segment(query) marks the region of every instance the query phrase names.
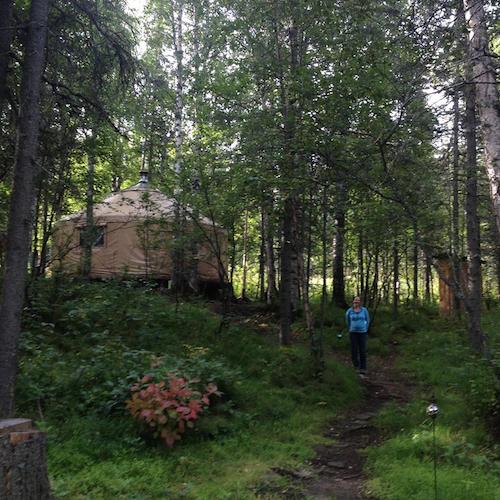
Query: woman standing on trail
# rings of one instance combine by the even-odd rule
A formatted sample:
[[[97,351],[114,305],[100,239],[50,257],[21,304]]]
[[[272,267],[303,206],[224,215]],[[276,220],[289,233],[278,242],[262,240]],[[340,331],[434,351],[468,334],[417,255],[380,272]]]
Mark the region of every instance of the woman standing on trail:
[[[362,306],[360,297],[354,297],[353,304],[346,312],[345,318],[350,337],[352,361],[355,368],[358,369],[360,375],[362,376],[366,375],[366,346],[368,329],[370,324],[370,319],[368,309]]]

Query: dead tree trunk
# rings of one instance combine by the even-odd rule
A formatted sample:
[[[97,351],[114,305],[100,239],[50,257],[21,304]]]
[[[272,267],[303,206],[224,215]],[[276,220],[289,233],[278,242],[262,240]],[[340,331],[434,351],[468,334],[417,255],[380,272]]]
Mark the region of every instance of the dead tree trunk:
[[[31,4],[27,38],[23,65],[17,147],[13,186],[11,197],[7,238],[6,263],[0,301],[0,381],[0,418],[12,415],[14,407],[14,391],[16,375],[18,339],[20,334],[22,313],[33,216],[33,205],[35,193],[35,181],[39,174],[39,165],[37,161],[40,115],[40,89],[45,60],[45,48],[49,0],[33,0]]]

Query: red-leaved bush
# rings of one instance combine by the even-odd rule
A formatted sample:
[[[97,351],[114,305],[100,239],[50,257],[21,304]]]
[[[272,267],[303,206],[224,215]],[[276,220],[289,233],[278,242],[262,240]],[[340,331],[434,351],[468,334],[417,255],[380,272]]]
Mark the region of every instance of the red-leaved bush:
[[[188,380],[174,374],[168,374],[164,381],[155,382],[152,376],[146,375],[137,383],[131,387],[132,396],[126,403],[128,409],[134,418],[148,427],[154,436],[163,440],[168,447],[172,447],[176,441],[181,439],[182,434],[189,428],[193,428],[203,412],[210,404],[210,395],[221,395],[214,383],[208,383],[202,392],[192,389]]]

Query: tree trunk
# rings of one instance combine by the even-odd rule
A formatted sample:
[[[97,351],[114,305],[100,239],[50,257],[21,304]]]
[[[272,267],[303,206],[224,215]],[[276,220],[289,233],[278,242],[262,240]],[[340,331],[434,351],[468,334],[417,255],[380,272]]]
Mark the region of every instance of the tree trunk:
[[[497,296],[497,301],[500,301],[500,237],[497,243],[496,253],[495,251],[496,262],[495,264],[496,266],[496,274]]]
[[[276,269],[274,247],[273,233],[270,221],[270,215],[268,205],[264,205],[262,214],[263,216],[264,233],[265,241],[265,253],[267,277],[266,298],[268,304],[273,304],[277,301],[278,291],[276,284]]]
[[[241,299],[246,300],[247,298],[247,285],[248,263],[248,211],[245,211],[244,219],[243,236],[243,248],[242,271],[243,273],[242,278],[242,282]]]
[[[297,241],[299,237],[298,231],[299,193],[293,189],[286,193],[284,202],[283,215],[283,240],[281,252],[280,318],[280,337],[283,345],[289,345],[291,341],[291,324],[293,320],[293,312],[298,308],[299,290],[299,260],[303,257],[298,253]],[[281,44],[277,19],[280,12],[276,11],[276,18],[274,22],[278,69],[278,77],[280,84],[280,97],[283,122],[283,144],[284,156],[282,162],[282,170],[287,176],[295,173],[298,167],[297,162],[296,140],[297,108],[294,104],[298,104],[297,94],[291,95],[291,86],[286,84],[282,66],[285,60],[281,53]],[[292,82],[296,79],[299,66],[299,30],[294,20],[292,26],[288,28],[288,39],[290,51],[289,64]],[[294,88],[295,93],[298,88]]]
[[[302,293],[300,283],[300,267],[303,263],[303,245],[299,245],[299,239],[303,234],[301,230],[299,234],[299,212],[300,212],[298,196],[293,195],[292,203],[293,209],[293,215],[291,231],[292,242],[291,251],[291,262],[290,266],[291,280],[291,292],[292,314],[292,320],[300,308],[300,301]]]
[[[82,275],[85,277],[89,277],[92,269],[92,251],[96,236],[95,232],[94,215],[94,194],[95,172],[95,158],[93,150],[93,141],[89,141],[91,142],[87,156],[87,182],[86,205],[86,222],[84,232],[82,255]]]
[[[59,171],[59,178],[54,189],[53,197],[49,206],[49,193],[47,188],[44,196],[43,207],[43,214],[42,237],[39,267],[37,271],[37,276],[41,276],[45,274],[48,261],[49,240],[52,234],[54,221],[58,219],[61,214],[66,189],[68,185],[69,178],[71,175],[70,162],[69,157],[65,156],[61,160]],[[49,214],[50,207],[50,216]]]
[[[234,222],[230,232],[230,246],[231,250],[230,255],[230,271],[229,278],[231,289],[235,290],[234,289],[234,275],[236,264],[236,248],[235,229]]]
[[[12,415],[14,407],[14,392],[17,364],[17,351],[23,305],[32,224],[35,181],[39,174],[39,166],[36,160],[38,144],[40,117],[40,94],[41,80],[44,67],[48,12],[48,0],[32,0],[22,75],[20,116],[18,123],[18,136],[13,186],[10,204],[5,270],[0,301],[0,378],[0,418]]]
[[[311,351],[315,359],[317,355],[318,351],[316,343],[317,341],[314,331],[314,327],[312,313],[309,300],[309,286],[307,282],[306,266],[304,260],[304,250],[303,252],[302,244],[298,249],[297,253],[299,257],[298,260],[298,283],[302,299],[302,303],[307,332],[311,343]]]
[[[451,246],[452,266],[453,274],[452,279],[457,287],[461,287],[461,281],[460,276],[461,272],[460,267],[460,250],[459,246],[460,240],[459,195],[458,181],[459,175],[459,120],[460,116],[459,107],[459,95],[457,89],[454,94],[454,107],[453,130],[453,155],[452,178],[452,194],[453,198],[452,209],[452,231]],[[461,308],[461,302],[458,294],[453,293],[453,303],[454,313],[460,316]]]
[[[382,287],[384,298],[384,303],[389,305],[390,301],[390,278],[392,275],[392,270],[390,264],[390,255],[389,251],[385,251],[383,255],[383,261],[384,277],[388,277],[383,281]]]
[[[36,276],[44,275],[47,263],[47,259],[48,241],[50,236],[50,232],[52,225],[52,220],[49,220],[49,210],[48,193],[45,193],[43,201],[42,239],[41,244],[40,255],[38,267],[36,271]],[[53,213],[50,218],[53,219]]]
[[[364,295],[364,280],[363,257],[364,250],[363,246],[364,242],[363,241],[363,235],[361,231],[359,232],[358,239],[357,258],[358,262],[357,266],[358,268],[356,290],[356,295],[360,296]]]
[[[495,72],[496,64],[490,51],[483,0],[464,0],[464,5],[466,24],[468,31],[470,60],[472,65],[472,80],[475,84],[476,99],[482,130],[482,134],[485,151],[485,166],[489,181],[492,200],[496,217],[497,228],[500,234],[500,105]]]
[[[465,88],[466,113],[465,118],[466,142],[466,209],[467,231],[468,265],[468,276],[467,293],[465,303],[467,309],[469,340],[472,347],[479,352],[484,352],[484,338],[481,328],[481,262],[479,221],[477,211],[478,200],[477,185],[477,159],[475,89],[473,85],[467,84]],[[471,70],[468,64],[466,70],[466,77],[471,77]]]
[[[373,260],[373,254],[369,253],[367,248],[366,251],[366,256],[367,254],[366,264],[364,267],[364,275],[363,279],[364,281],[362,299],[363,303],[366,304],[368,303],[370,290],[369,283],[369,279],[372,272],[371,268]]]
[[[327,271],[328,269],[327,238],[328,208],[328,188],[324,186],[322,209],[322,229],[321,233],[322,251],[322,288],[320,308],[320,325],[317,339],[315,345],[317,347],[316,352],[317,352],[316,365],[318,375],[321,375],[324,370],[323,331],[324,333],[325,316],[325,312],[327,300]]]
[[[289,197],[284,200],[283,223],[283,236],[281,250],[281,264],[280,297],[280,340],[282,345],[291,345],[292,303],[292,282],[291,263],[293,247],[292,236],[292,227],[294,216],[293,198]]]
[[[500,234],[496,231],[495,220],[493,220],[492,226],[492,238],[494,246],[494,260],[496,279],[496,288],[497,292],[496,296],[496,300],[500,302]]]
[[[175,159],[174,168],[176,179],[173,237],[172,254],[172,290],[176,293],[186,293],[188,285],[188,279],[186,269],[186,256],[184,251],[185,243],[184,239],[185,235],[185,214],[180,200],[181,192],[181,176],[183,159],[182,158],[183,136],[183,119],[184,105],[183,101],[184,83],[183,52],[183,0],[172,0],[172,33],[174,48],[174,54],[176,62],[176,84],[174,118],[175,144]]]
[[[399,256],[398,245],[397,240],[394,240],[393,247],[393,308],[393,317],[397,317],[398,312],[399,300]]]
[[[0,112],[2,111],[4,102],[7,96],[7,78],[8,66],[10,59],[10,49],[15,28],[13,24],[12,14],[13,10],[14,0],[2,0],[0,3]]]
[[[181,174],[182,166],[183,126],[183,112],[184,108],[183,101],[184,79],[183,56],[183,0],[172,0],[173,11],[172,30],[174,48],[174,52],[176,63],[176,83],[175,102],[174,119],[175,141],[175,164],[174,169],[177,177]]]
[[[432,268],[432,264],[430,256],[426,254],[425,257],[425,300],[428,305],[430,303],[432,299],[431,294],[431,280]]]
[[[418,242],[418,229],[415,223],[414,230],[413,259],[413,302],[416,307],[418,304],[418,298],[419,292],[418,288],[419,266],[418,249],[419,251]]]
[[[313,194],[311,190],[309,197],[307,224],[302,233],[308,232],[307,233],[306,264],[306,273],[305,277],[306,281],[307,294],[309,297],[310,287],[310,281],[312,270],[312,243],[313,211]]]
[[[31,279],[34,279],[36,276],[36,271],[38,258],[39,238],[39,230],[40,208],[40,203],[42,191],[42,182],[40,185],[35,196],[35,205],[34,212],[32,233],[31,250]]]
[[[380,247],[378,241],[376,244],[374,258],[374,271],[372,284],[369,299],[369,306],[373,306],[374,304],[378,303],[379,285],[380,274],[379,265],[379,259]]]
[[[202,6],[198,3],[194,4],[192,35],[193,53],[191,69],[192,68],[193,81],[191,91],[193,98],[193,110],[192,117],[194,133],[192,150],[195,158],[199,158],[201,151],[201,111],[203,103],[203,96],[201,92],[201,71],[200,40],[201,36],[200,31],[200,24],[202,21],[203,11]],[[191,216],[193,221],[191,225],[193,229],[189,232],[189,248],[186,258],[186,265],[189,277],[188,280],[191,291],[198,295],[200,288],[199,259],[200,243],[201,245],[200,237],[197,231],[200,214],[197,208],[194,206]],[[200,190],[200,180],[201,176],[197,176],[191,186],[191,191],[194,193]]]
[[[46,455],[46,439],[43,433],[33,428],[30,419],[7,419],[0,421],[0,497],[4,500],[48,500],[52,498],[47,474]]]
[[[258,299],[259,301],[264,302],[266,299],[266,282],[265,284],[266,265],[265,234],[264,212],[265,208],[263,206],[261,210],[260,231],[260,238],[259,261],[259,276]]]
[[[410,302],[411,298],[411,292],[412,286],[411,286],[409,269],[408,246],[408,238],[409,237],[405,236],[404,243],[404,275],[406,283],[406,291],[407,295],[406,298],[406,302],[407,306]]]
[[[346,184],[342,181],[338,181],[336,187],[336,195],[335,220],[336,231],[334,237],[334,250],[333,273],[333,302],[339,307],[343,309],[347,307],[347,303],[345,295],[344,263],[345,241],[345,229],[346,225],[345,206],[347,191]]]

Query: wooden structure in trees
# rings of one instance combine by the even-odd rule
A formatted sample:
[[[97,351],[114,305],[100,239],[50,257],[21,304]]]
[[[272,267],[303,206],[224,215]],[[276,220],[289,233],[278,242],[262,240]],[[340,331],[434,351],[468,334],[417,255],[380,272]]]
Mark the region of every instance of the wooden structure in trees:
[[[19,418],[0,420],[0,499],[5,500],[47,500],[52,498],[48,479],[46,461],[46,439],[44,433],[34,429],[31,420]]]
[[[449,316],[453,315],[457,313],[457,304],[460,304],[459,309],[463,310],[463,301],[458,300],[456,292],[451,284],[459,282],[461,290],[467,290],[467,281],[468,265],[466,260],[461,259],[459,265],[459,275],[458,279],[454,276],[453,263],[452,259],[447,255],[441,255],[437,257],[437,261],[439,269],[439,309],[441,314]]]
[[[141,277],[151,279],[172,280],[172,248],[175,211],[175,202],[160,191],[151,187],[148,181],[147,174],[143,172],[139,183],[129,188],[110,195],[102,202],[95,205],[93,211],[94,237],[90,273],[91,278]],[[195,262],[198,280],[203,283],[219,283],[222,269],[226,265],[227,243],[227,234],[225,230],[206,217],[198,217],[195,223],[190,216],[189,209],[185,209],[187,214],[184,230],[184,250],[191,253],[193,245],[190,238],[196,238],[197,253],[192,257]],[[57,224],[54,231],[52,257],[56,267],[69,274],[78,274],[82,271],[83,248],[83,238],[86,227],[86,217],[85,210],[62,218]]]

